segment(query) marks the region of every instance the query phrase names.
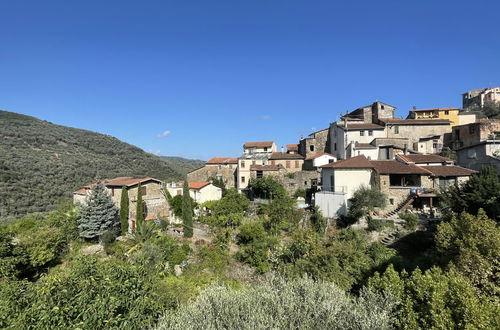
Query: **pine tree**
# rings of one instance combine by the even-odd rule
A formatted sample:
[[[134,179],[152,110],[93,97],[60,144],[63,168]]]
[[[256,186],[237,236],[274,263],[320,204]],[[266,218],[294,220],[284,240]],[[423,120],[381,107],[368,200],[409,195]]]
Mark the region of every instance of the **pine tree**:
[[[144,220],[143,208],[142,195],[142,187],[140,182],[138,185],[137,197],[136,214],[136,227],[140,226]]]
[[[121,194],[120,211],[121,234],[126,234],[128,231],[129,208],[129,202],[128,191],[125,186],[123,187],[122,188]]]
[[[77,220],[80,231],[80,237],[87,239],[95,239],[100,237],[104,232],[109,231],[116,232],[119,226],[118,211],[106,189],[103,184],[97,184],[90,189],[90,192],[86,199],[84,204],[80,206],[78,219]]]
[[[193,213],[191,199],[189,193],[188,182],[186,181],[188,180],[184,181],[183,190],[183,196],[182,213],[183,221],[184,237],[189,238],[193,236]]]

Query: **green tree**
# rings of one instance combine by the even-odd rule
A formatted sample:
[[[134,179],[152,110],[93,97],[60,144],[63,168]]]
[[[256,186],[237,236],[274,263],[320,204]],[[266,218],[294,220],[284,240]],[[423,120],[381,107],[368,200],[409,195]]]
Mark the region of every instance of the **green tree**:
[[[353,197],[349,199],[350,204],[349,207],[348,216],[353,220],[358,220],[370,212],[375,211],[376,208],[381,208],[385,207],[387,198],[385,194],[376,188],[362,186],[357,190],[353,193]]]
[[[327,223],[326,220],[321,213],[321,212],[318,207],[319,206],[314,206],[310,219],[313,227],[316,232],[320,234],[324,234],[325,232]]]
[[[461,185],[452,186],[441,194],[441,206],[444,212],[442,213],[452,213],[458,214],[465,212],[473,214],[477,214],[482,207],[488,216],[488,217],[498,222],[500,221],[500,181],[495,168],[491,166],[484,166],[477,175],[473,175],[468,181]]]
[[[144,211],[143,206],[142,191],[142,187],[141,183],[139,183],[137,189],[137,195],[136,214],[136,227],[138,227],[142,225],[144,221]]]
[[[453,217],[450,221],[439,224],[435,237],[436,247],[443,264],[451,263],[463,274],[467,277],[472,284],[485,294],[500,298],[500,229],[494,221],[488,218],[484,212],[480,210],[477,217],[463,212],[460,216]]]
[[[103,184],[95,184],[90,190],[90,192],[86,199],[84,204],[80,205],[79,213],[77,221],[80,232],[80,237],[87,239],[95,240],[107,230],[116,231],[119,225],[118,211],[106,189]]]
[[[262,178],[254,178],[250,179],[248,186],[253,192],[255,196],[263,198],[271,199],[278,198],[286,196],[286,192],[282,184],[271,177],[264,177]]]
[[[121,194],[120,211],[121,234],[126,234],[128,231],[129,209],[129,202],[128,191],[125,186],[123,187],[122,188]]]
[[[183,186],[183,196],[182,213],[184,233],[184,237],[189,238],[193,237],[193,209],[189,192],[188,182],[185,179]]]

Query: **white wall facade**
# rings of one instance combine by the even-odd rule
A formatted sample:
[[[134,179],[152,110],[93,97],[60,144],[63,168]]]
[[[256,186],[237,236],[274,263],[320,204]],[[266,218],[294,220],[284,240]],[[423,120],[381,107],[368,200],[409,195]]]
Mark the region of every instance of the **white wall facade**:
[[[351,198],[354,192],[362,186],[371,186],[372,169],[350,169],[328,168],[323,168],[321,173],[322,179],[322,186],[324,191],[332,191],[345,193],[347,199]]]
[[[220,200],[222,197],[222,189],[213,185],[214,184],[209,184],[199,189],[190,189],[190,195],[196,203],[201,204],[207,201],[214,200]]]
[[[332,162],[336,162],[336,157],[335,157],[331,155],[325,154],[323,155],[318,157],[314,159],[313,160],[313,166],[315,167],[319,167],[328,164]]]

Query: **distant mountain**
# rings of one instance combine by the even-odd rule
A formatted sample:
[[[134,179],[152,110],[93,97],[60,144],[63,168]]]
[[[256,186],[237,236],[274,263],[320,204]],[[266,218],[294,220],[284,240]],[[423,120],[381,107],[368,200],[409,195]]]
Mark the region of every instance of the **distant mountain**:
[[[160,156],[161,158],[170,163],[175,164],[177,170],[184,176],[191,171],[199,168],[204,166],[206,161],[200,160],[186,159],[186,158],[171,156]]]
[[[121,141],[111,136],[85,130],[56,125],[33,117],[0,110],[0,219],[35,212],[46,211],[54,208],[61,197],[71,198],[73,191],[86,184],[102,179],[120,176],[149,176],[164,180],[177,180],[183,178],[187,172],[199,166],[200,162],[174,157],[165,159],[145,152],[139,148]]]

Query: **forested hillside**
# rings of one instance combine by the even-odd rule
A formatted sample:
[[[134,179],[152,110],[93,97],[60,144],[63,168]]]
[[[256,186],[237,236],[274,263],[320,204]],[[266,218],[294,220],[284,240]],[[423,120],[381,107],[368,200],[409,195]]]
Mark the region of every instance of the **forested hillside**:
[[[150,176],[167,180],[181,178],[194,167],[198,166],[198,161],[193,165],[187,160],[177,162],[159,157],[145,152],[139,148],[123,142],[111,136],[80,129],[62,126],[27,116],[0,110],[0,219],[32,212],[51,210],[61,197],[70,198],[74,190],[99,178],[110,178],[118,176]]]
[[[175,164],[176,168],[176,170],[182,174],[183,176],[187,174],[189,172],[204,166],[205,165],[205,161],[199,160],[188,159],[180,157],[170,156],[159,156],[163,159],[168,162]]]

